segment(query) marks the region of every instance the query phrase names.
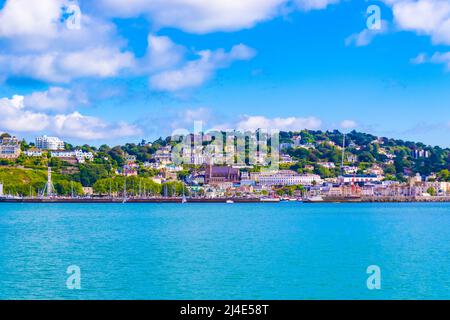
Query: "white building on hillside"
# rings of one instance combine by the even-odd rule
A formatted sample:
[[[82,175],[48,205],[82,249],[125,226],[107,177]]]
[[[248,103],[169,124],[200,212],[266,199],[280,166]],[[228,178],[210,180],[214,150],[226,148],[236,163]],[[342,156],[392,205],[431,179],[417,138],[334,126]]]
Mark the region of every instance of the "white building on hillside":
[[[61,140],[57,137],[50,137],[43,135],[45,136],[37,137],[35,140],[36,147],[40,149],[49,150],[64,150],[64,141]]]
[[[318,165],[325,168],[330,169],[334,169],[336,167],[334,163],[332,162],[318,162]]]
[[[338,178],[338,182],[341,184],[354,183],[374,183],[382,181],[384,177],[383,176],[371,175],[343,175]]]
[[[73,151],[55,151],[51,152],[51,157],[62,158],[75,158],[78,162],[79,163],[83,163],[87,160],[91,160],[95,157],[94,156],[92,152],[84,152],[81,150],[77,150]]]

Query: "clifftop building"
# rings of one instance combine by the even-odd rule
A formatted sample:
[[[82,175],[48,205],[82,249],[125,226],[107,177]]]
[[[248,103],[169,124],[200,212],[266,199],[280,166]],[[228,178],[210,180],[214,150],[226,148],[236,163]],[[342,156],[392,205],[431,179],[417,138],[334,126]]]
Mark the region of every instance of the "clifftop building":
[[[4,136],[6,137],[0,138],[0,158],[7,159],[14,159],[20,156],[21,152],[21,150],[19,142],[17,138],[8,136],[8,137]]]
[[[37,137],[35,140],[36,147],[40,149],[47,150],[64,150],[64,141],[61,140],[57,137],[50,137],[43,135],[45,136]]]

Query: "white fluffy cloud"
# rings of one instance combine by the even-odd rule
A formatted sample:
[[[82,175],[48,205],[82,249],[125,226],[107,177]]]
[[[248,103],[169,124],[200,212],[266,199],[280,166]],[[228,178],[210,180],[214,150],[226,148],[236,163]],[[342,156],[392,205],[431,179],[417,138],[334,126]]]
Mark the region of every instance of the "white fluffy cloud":
[[[419,35],[430,36],[433,44],[439,44],[450,45],[450,1],[446,0],[382,0],[384,3],[392,8],[393,19],[397,30],[414,32]],[[358,33],[353,34],[346,39],[346,45],[353,44],[357,46],[364,46],[369,44],[376,35],[386,33],[390,28],[386,20],[383,23],[381,30],[370,30],[366,29]]]
[[[147,55],[143,61],[141,61],[141,65],[143,70],[155,71],[171,68],[179,64],[183,60],[183,56],[186,50],[185,48],[181,46],[174,43],[169,37],[165,36],[159,36],[152,34],[148,34],[148,40]]]
[[[136,17],[144,15],[148,17],[150,21],[158,27],[173,27],[181,29],[188,32],[197,33],[205,33],[217,31],[234,31],[252,27],[257,23],[271,19],[281,14],[286,6],[295,6],[303,10],[324,9],[330,4],[338,3],[341,0],[226,0],[154,0],[150,1],[146,0],[130,0],[126,1],[118,0],[99,0],[97,3],[98,11],[114,17]]]
[[[222,50],[205,50],[197,52],[199,59],[185,61],[186,48],[176,44],[168,37],[149,34],[147,53],[144,58],[137,60],[132,52],[124,50],[125,41],[118,36],[114,24],[104,19],[95,18],[83,12],[80,29],[68,29],[64,20],[64,8],[71,2],[67,0],[42,0],[37,3],[29,3],[25,0],[7,0],[0,12],[0,39],[7,45],[0,49],[0,72],[2,78],[19,77],[31,78],[55,84],[72,82],[80,78],[105,78],[119,76],[123,74],[148,75],[151,86],[154,90],[171,92],[199,86],[211,78],[217,69],[228,67],[233,61],[250,59],[254,51],[243,45],[235,46],[229,53]],[[190,1],[156,2],[152,4],[148,2],[132,1],[123,8],[124,2],[109,3],[105,8],[112,4],[120,7],[120,12],[139,12],[147,6],[164,8],[164,13],[176,18],[178,10],[186,7],[196,7],[208,14],[215,10],[213,5],[206,5],[201,1]],[[257,11],[261,8],[254,3],[240,2],[219,2],[218,8],[243,12],[251,8]],[[283,0],[272,0],[278,2]]]
[[[47,91],[34,92],[28,96],[24,96],[24,104],[35,110],[57,110],[55,111],[66,110],[72,106],[72,100],[71,102],[72,95],[71,90],[59,87],[50,87]]]
[[[6,77],[26,77],[55,83],[60,82],[68,82],[76,78],[91,77],[109,77],[118,75],[122,70],[134,67],[134,55],[120,48],[124,42],[116,35],[115,24],[94,18],[86,14],[82,15],[81,29],[69,29],[64,20],[64,10],[70,2],[66,0],[43,0],[37,1],[15,0],[7,0],[4,6],[0,11],[0,38],[5,45],[0,48],[0,73]]]
[[[24,97],[16,95],[11,99],[5,98],[0,98],[0,126],[4,132],[9,130],[14,131],[27,132],[44,130],[49,124],[49,117],[42,113],[37,113],[24,109]]]
[[[450,2],[447,0],[383,0],[389,5],[391,5],[395,21],[400,30],[404,30],[413,31],[420,35],[426,35],[430,36],[434,44],[450,44]]]
[[[35,36],[39,35],[45,37],[51,37],[55,35],[59,21],[61,8],[68,1],[62,0],[42,0],[38,1],[18,0],[8,0],[0,14],[0,36],[4,37],[19,36]]]
[[[142,131],[137,127],[123,122],[115,123],[107,123],[100,119],[95,117],[85,116],[77,112],[66,114],[51,115],[33,110],[25,104],[25,97],[16,95],[11,98],[0,98],[0,127],[2,131],[19,132],[37,132],[54,133],[66,138],[77,138],[85,140],[97,140],[131,136],[136,136]]]
[[[102,0],[86,4],[82,13],[79,29],[67,28],[67,8],[77,2],[69,0],[42,0],[38,1],[18,0],[7,0],[0,10],[0,41],[5,45],[0,48],[0,72],[2,79],[14,77],[27,77],[51,83],[69,83],[76,79],[90,77],[104,78],[119,76],[124,72],[135,75],[150,74],[150,85],[156,90],[172,91],[199,86],[212,77],[217,69],[226,67],[236,60],[247,60],[252,54],[250,49],[242,45],[234,47],[230,53],[226,53],[221,50],[205,50],[198,52],[199,59],[183,62],[185,48],[175,44],[167,37],[150,34],[148,38],[148,53],[144,58],[137,60],[132,52],[126,51],[126,41],[117,34],[116,26],[110,18],[115,17],[136,17],[145,16],[152,22],[154,31],[164,27],[175,27],[189,32],[202,33],[217,31],[232,31],[253,27],[256,23],[270,19],[282,13],[287,6],[308,10],[321,9],[340,0],[209,0],[130,0],[125,2],[120,0]]]
[[[74,90],[60,87],[51,87],[44,91],[36,91],[24,97],[24,105],[29,109],[38,111],[53,112],[60,112],[75,108],[79,106],[83,106],[88,104],[89,100],[84,93],[78,90]]]
[[[102,78],[116,76],[123,69],[133,67],[134,63],[133,55],[128,52],[121,52],[117,49],[113,48],[93,48],[79,51],[69,52],[54,52],[38,54],[10,55],[4,54],[0,54],[0,70],[10,75],[28,77],[53,83],[67,83],[76,78],[89,77],[98,77]]]
[[[133,125],[128,124],[124,122],[120,122],[113,124],[108,123],[99,118],[81,115],[79,112],[75,112],[65,115],[57,115],[52,119],[53,131],[60,136],[67,136],[87,140],[97,140],[114,138],[135,136],[141,133],[140,129]]]
[[[200,86],[212,77],[217,69],[223,68],[227,67],[235,61],[252,59],[255,54],[254,50],[242,44],[234,46],[228,53],[221,49],[215,51],[205,50],[198,52],[199,58],[188,62],[180,68],[164,71],[153,75],[150,79],[150,86],[156,90],[173,92]]]
[[[239,130],[256,130],[260,128],[263,129],[286,130],[291,130],[314,129],[318,129],[322,126],[322,121],[315,117],[306,117],[308,118],[295,117],[279,118],[281,117],[273,118],[269,118],[262,116],[250,116],[246,115],[240,120],[236,123],[235,128]]]
[[[97,2],[99,10],[111,16],[122,17],[135,17],[143,15],[147,16],[154,24],[160,27],[176,27],[188,32],[201,33],[216,31],[232,31],[252,27],[257,23],[271,18],[277,14],[281,5],[287,2],[286,0],[211,0],[207,1],[201,0],[131,0],[127,1],[117,0],[101,0]]]

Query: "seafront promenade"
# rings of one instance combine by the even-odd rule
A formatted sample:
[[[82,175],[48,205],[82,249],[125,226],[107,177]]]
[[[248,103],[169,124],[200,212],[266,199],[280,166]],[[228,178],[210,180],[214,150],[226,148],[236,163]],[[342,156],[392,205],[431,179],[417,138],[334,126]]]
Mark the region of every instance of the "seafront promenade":
[[[148,198],[105,198],[76,198],[64,197],[42,198],[0,198],[0,203],[91,203],[95,204],[110,203],[226,203],[230,204],[235,203],[275,203],[290,202],[294,201],[306,203],[400,203],[431,202],[450,202],[450,197],[435,197],[427,196],[405,197],[401,196],[393,197],[337,197],[331,196],[329,197],[323,197],[319,199],[311,198],[293,198],[289,199],[271,198],[238,198],[234,197],[208,198],[194,198],[170,197]]]
[[[183,200],[181,197],[153,198],[77,198],[70,198],[56,197],[54,198],[0,198],[0,203],[72,203],[122,203],[196,203],[248,203],[265,202],[258,198],[191,198]]]

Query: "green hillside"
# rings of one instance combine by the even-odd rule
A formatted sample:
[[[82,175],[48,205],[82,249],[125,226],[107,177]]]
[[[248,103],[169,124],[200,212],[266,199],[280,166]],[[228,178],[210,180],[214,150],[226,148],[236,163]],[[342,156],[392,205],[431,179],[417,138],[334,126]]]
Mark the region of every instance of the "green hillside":
[[[31,194],[35,196],[42,192],[47,180],[47,170],[26,169],[7,167],[0,167],[0,182],[2,182],[4,186],[4,193],[14,195],[29,195]],[[59,195],[65,195],[71,194],[72,186],[76,194],[82,194],[83,192],[81,184],[77,182],[71,182],[65,177],[54,173],[53,178],[54,186]]]

